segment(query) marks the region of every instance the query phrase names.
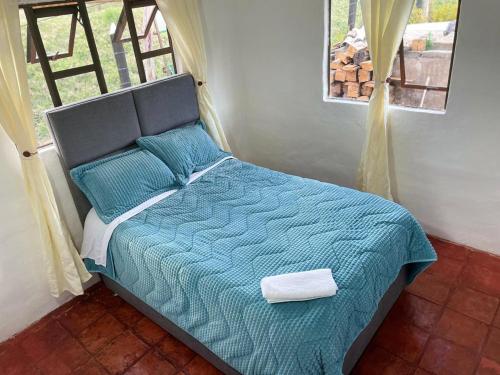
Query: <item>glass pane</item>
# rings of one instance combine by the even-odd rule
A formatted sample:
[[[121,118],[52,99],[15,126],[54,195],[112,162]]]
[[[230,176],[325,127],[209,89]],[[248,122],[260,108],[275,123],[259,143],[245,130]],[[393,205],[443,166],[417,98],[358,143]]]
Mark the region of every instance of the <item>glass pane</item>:
[[[362,27],[362,23],[361,10],[358,1],[342,0],[331,0],[330,9],[331,7],[330,41],[332,47],[343,42],[351,26],[358,28]],[[349,20],[353,21],[355,22],[349,26]]]
[[[73,103],[88,98],[100,95],[99,87],[96,78],[95,73],[92,72],[62,79],[56,81],[57,86],[63,103]]]
[[[175,71],[171,54],[167,54],[144,60],[144,64],[146,75],[148,81],[158,79],[175,74]]]
[[[445,108],[446,92],[444,91],[425,90],[419,89],[402,88],[398,85],[391,86],[390,87],[390,103],[408,107],[429,109],[436,110],[442,110]]]
[[[453,47],[458,6],[458,0],[418,0],[415,4],[403,37],[405,63],[406,83],[430,86],[447,87]]]
[[[330,29],[330,86],[329,95],[332,97],[340,97],[352,99],[368,100],[366,89],[371,91],[370,87],[363,87],[366,82],[371,80],[371,72],[367,71],[361,79],[359,77],[360,63],[369,60],[369,55],[366,43],[361,14],[361,9],[358,0],[331,0],[330,7],[331,12]]]
[[[424,86],[447,87],[451,63],[459,0],[416,0],[403,39],[405,63],[405,83]],[[371,95],[373,85],[369,62],[370,58],[366,43],[359,2],[352,0],[331,0],[330,55],[329,96],[368,101]],[[394,104],[422,108],[444,110],[446,103],[446,91],[440,91],[402,87],[399,80],[401,76],[399,55],[397,55],[393,65],[390,101]]]
[[[116,42],[113,38],[123,5],[121,0],[110,2],[87,2],[87,7],[92,28],[107,86],[109,93],[121,88],[140,84],[136,62],[131,42]],[[53,107],[40,64],[27,63],[27,69],[33,108],[34,122],[39,145],[43,145],[52,141],[44,120],[43,111]],[[71,16],[61,16],[42,19],[38,22],[46,48],[49,53],[62,53],[67,52],[71,20]],[[63,104],[67,104],[100,94],[95,73],[89,73],[56,81]],[[53,72],[92,63],[83,27],[77,23],[73,56],[64,58],[50,62]],[[158,11],[151,28],[152,33],[148,37],[140,41],[142,51],[153,50],[169,46],[168,36],[165,23]],[[171,54],[144,60],[148,80],[157,79],[174,74],[173,60]],[[147,15],[151,15],[152,7],[145,9],[138,8],[134,10],[135,19],[139,34],[142,35],[143,26],[149,19]],[[20,11],[21,27],[25,50],[27,29],[24,11]],[[127,25],[123,33],[122,40],[130,37]]]
[[[142,52],[154,50],[165,47],[169,47],[169,41],[165,23],[159,11],[155,13],[154,19],[151,18],[153,14],[154,6],[133,9],[134,20],[136,25],[136,31],[139,38],[139,42]],[[149,25],[149,34],[142,38],[145,34]]]

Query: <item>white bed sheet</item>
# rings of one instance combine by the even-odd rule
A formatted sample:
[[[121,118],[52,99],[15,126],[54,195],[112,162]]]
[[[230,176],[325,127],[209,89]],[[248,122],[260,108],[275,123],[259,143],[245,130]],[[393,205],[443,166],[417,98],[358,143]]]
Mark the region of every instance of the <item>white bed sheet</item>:
[[[92,259],[96,265],[106,266],[107,254],[108,245],[112,235],[117,226],[125,221],[166,198],[178,191],[177,188],[160,194],[146,201],[135,207],[118,217],[108,224],[105,224],[98,216],[94,208],[91,209],[87,215],[85,220],[82,247],[80,253],[80,257]],[[228,159],[235,158],[232,156],[227,156],[204,170],[194,173],[190,177],[187,184],[191,184],[206,173]]]

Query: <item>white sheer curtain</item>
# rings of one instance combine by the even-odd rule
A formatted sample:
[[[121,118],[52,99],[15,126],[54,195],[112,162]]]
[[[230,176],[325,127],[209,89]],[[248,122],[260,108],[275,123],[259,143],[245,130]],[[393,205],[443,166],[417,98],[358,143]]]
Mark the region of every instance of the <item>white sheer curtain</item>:
[[[231,151],[227,141],[217,113],[213,104],[208,85],[207,74],[207,61],[203,31],[198,0],[155,0],[166,22],[167,26],[172,38],[176,55],[180,58],[184,71],[190,72],[194,77],[198,84],[198,98],[201,116],[215,142],[226,151]]]
[[[65,290],[77,295],[84,293],[82,283],[89,279],[90,275],[86,270],[72,241],[59,213],[52,189],[44,166],[38,154],[32,119],[32,109],[27,77],[26,66],[21,36],[18,5],[17,0],[0,0],[0,125],[18,149],[27,193],[40,229],[45,266],[48,276],[51,294],[57,297]]]
[[[373,71],[375,87],[370,100],[367,121],[367,131],[358,173],[358,185],[360,189],[379,195],[392,200],[388,155],[388,143],[387,134],[389,102],[389,88],[386,82],[391,72],[394,58],[401,40],[413,6],[414,0],[360,0],[363,20],[367,38],[368,46],[373,64]]]

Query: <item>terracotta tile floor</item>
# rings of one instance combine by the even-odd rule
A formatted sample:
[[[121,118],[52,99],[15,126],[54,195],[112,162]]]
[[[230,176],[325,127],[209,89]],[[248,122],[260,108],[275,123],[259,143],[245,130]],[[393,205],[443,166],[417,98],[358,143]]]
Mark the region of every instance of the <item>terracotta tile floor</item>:
[[[418,278],[400,297],[355,369],[354,374],[458,374],[500,375],[500,258],[434,239],[433,243],[440,256],[439,261]],[[82,374],[162,374],[206,375],[219,374],[217,370],[99,283],[90,289],[86,294],[71,301],[5,343],[0,344],[0,374]]]

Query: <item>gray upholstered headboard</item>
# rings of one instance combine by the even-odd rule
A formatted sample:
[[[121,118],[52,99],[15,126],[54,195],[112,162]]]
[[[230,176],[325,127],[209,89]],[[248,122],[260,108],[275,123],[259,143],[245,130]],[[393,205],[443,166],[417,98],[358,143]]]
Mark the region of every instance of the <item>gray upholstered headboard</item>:
[[[79,165],[121,152],[135,146],[135,140],[144,135],[153,135],[199,120],[199,112],[195,84],[192,76],[187,74],[174,76],[69,105],[56,108],[46,112],[46,117],[57,149],[82,223],[91,207],[89,202],[74,184],[69,176],[69,170]]]

